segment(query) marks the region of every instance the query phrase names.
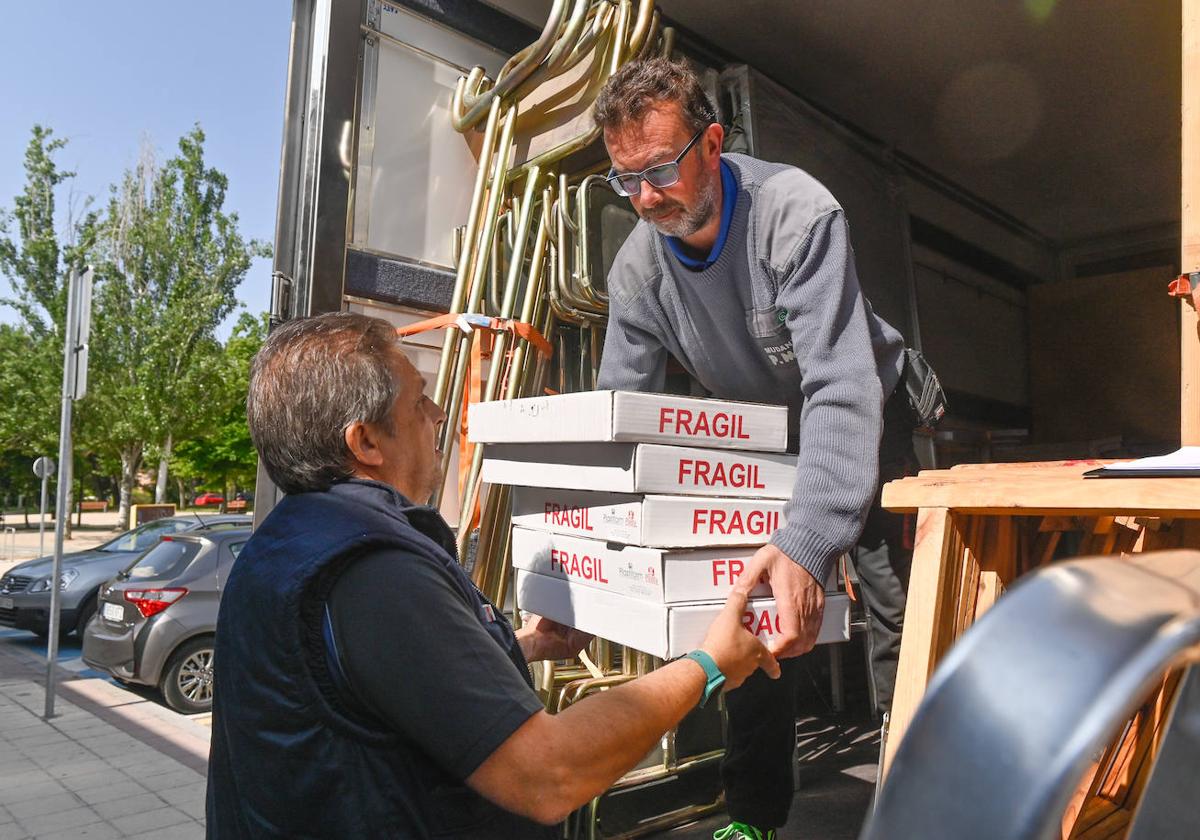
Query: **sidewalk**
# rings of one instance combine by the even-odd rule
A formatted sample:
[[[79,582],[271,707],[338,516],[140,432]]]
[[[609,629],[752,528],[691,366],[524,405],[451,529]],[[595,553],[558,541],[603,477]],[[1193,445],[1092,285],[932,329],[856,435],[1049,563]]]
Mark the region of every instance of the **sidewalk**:
[[[208,728],[102,680],[81,678],[59,669],[55,718],[43,721],[45,665],[23,650],[0,644],[0,840],[27,840],[31,838],[203,838]]]

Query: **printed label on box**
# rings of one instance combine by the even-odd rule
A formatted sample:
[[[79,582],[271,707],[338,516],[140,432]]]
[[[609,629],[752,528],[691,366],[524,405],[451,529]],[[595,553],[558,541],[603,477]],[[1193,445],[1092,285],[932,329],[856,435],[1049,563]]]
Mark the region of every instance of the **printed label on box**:
[[[704,547],[732,545],[753,546],[765,544],[784,523],[785,501],[769,499],[743,499],[650,495],[644,497],[595,491],[518,487],[513,492],[513,523],[521,526],[636,545],[661,548]]]
[[[667,551],[637,546],[622,546],[601,541],[519,527],[513,527],[512,559],[514,567],[563,580],[615,592],[630,597],[666,603],[723,600],[747,567],[755,549]],[[770,586],[760,581],[752,592],[752,596],[770,596]]]
[[[483,480],[487,482],[523,486],[652,494],[665,494],[787,499],[791,497],[796,475],[796,455],[707,449],[656,444],[615,443],[487,444],[484,449]]]
[[[599,391],[543,397],[476,403],[469,408],[469,440],[477,443],[587,441],[665,442],[699,444],[715,448],[782,452],[787,446],[787,407],[618,391]]]
[[[701,645],[711,624],[724,606],[721,602],[671,605],[654,603],[520,569],[517,574],[517,603],[520,608],[609,640],[659,657],[672,658],[686,654]],[[843,593],[827,596],[817,644],[846,641],[849,637],[849,600]],[[752,599],[743,614],[743,626],[767,642],[779,632],[774,600]]]

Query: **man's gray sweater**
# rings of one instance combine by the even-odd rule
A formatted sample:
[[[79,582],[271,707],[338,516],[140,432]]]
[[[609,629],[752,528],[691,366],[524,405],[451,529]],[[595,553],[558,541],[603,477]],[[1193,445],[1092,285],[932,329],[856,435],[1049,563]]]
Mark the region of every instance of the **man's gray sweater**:
[[[609,275],[610,316],[598,388],[661,392],[665,387],[667,354],[675,358],[712,397],[787,405],[794,439],[798,438],[799,458],[796,485],[786,509],[786,525],[773,535],[771,542],[823,582],[835,560],[856,543],[876,489],[883,404],[900,379],[904,341],[897,331],[874,314],[858,283],[846,220],[838,203],[821,184],[800,169],[736,154],[723,155],[739,183],[737,200],[722,252],[713,264],[696,272],[683,266],[648,222],[640,221],[617,255]]]

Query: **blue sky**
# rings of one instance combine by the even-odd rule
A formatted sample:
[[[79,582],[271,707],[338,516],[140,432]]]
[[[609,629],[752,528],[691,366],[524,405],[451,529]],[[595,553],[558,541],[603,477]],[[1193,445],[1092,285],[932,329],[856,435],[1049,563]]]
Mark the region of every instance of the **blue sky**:
[[[206,134],[206,161],[230,177],[225,210],[237,211],[243,236],[273,241],[292,3],[288,0],[209,0],[203,3],[167,3],[136,0],[102,3],[38,0],[4,3],[0,21],[0,206],[8,210],[24,183],[23,157],[33,123],[45,124],[70,142],[58,155],[60,167],[77,171],[71,189],[79,196],[90,195],[103,202],[109,188],[135,160],[142,137],[149,137],[161,162],[174,154],[178,138],[199,121]],[[246,308],[259,313],[269,307],[270,261],[257,259],[238,294]],[[12,310],[0,308],[0,320],[13,321]],[[7,279],[0,278],[0,298],[9,294]],[[58,199],[60,214],[68,200],[65,191]]]

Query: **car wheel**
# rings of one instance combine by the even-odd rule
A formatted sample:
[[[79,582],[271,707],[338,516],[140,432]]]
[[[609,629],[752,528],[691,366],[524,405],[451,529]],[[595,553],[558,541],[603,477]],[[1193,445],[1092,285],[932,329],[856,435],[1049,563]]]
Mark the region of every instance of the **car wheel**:
[[[168,705],[176,711],[186,714],[195,714],[211,711],[213,694],[213,638],[207,637],[188,641],[175,651],[170,660],[160,684],[160,689]]]
[[[98,593],[93,593],[80,604],[76,625],[74,629],[78,639],[82,642],[87,625],[96,614],[97,610],[97,603]]]

